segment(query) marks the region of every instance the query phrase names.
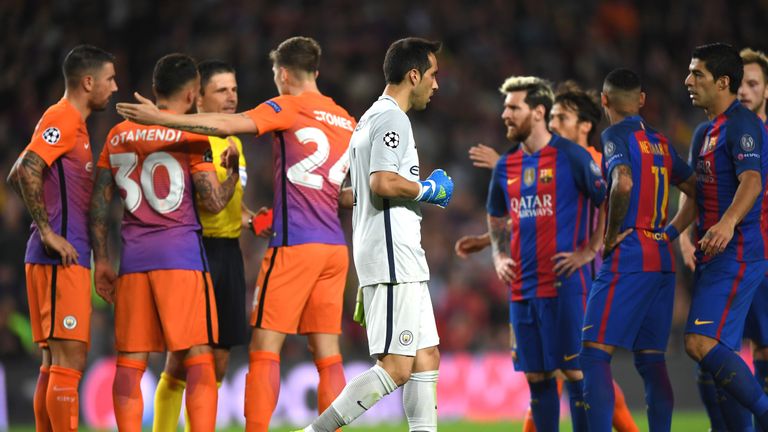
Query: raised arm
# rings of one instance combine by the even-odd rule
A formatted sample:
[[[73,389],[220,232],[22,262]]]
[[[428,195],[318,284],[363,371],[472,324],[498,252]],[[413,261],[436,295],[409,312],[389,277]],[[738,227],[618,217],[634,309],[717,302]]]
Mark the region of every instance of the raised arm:
[[[139,103],[117,103],[117,112],[127,120],[140,124],[151,125],[158,125],[205,135],[226,136],[244,133],[259,134],[258,129],[254,122],[246,115],[242,113],[233,114],[219,113],[177,114],[160,111],[153,102],[135,92],[135,96]]]

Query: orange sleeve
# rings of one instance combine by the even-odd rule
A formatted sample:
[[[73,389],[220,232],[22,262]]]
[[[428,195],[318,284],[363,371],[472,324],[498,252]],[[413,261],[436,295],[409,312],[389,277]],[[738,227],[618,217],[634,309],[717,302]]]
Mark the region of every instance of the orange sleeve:
[[[97,168],[111,169],[111,164],[109,158],[109,152],[110,142],[112,138],[117,132],[117,127],[112,128],[106,138],[101,152],[97,164]]]
[[[200,135],[188,134],[185,138],[189,143],[188,147],[189,155],[190,173],[194,174],[198,172],[213,171],[215,172],[215,167],[213,163],[213,155],[209,140],[204,136]]]
[[[26,149],[33,152],[39,156],[50,166],[59,158],[73,149],[76,143],[77,131],[79,123],[79,118],[76,122],[71,116],[71,113],[58,109],[53,109],[46,112],[40,120]]]
[[[289,129],[294,123],[298,115],[298,106],[291,96],[280,96],[271,99],[244,113],[254,122],[260,135],[269,132]]]

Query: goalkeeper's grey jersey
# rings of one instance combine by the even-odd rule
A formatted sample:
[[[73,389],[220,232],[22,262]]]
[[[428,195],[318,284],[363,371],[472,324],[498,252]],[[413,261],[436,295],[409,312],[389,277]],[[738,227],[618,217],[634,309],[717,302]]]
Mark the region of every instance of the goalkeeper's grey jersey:
[[[350,169],[355,202],[353,210],[353,249],[355,266],[361,286],[385,283],[421,282],[429,280],[429,271],[424,252],[421,246],[421,217],[420,203],[412,200],[384,199],[374,194],[370,187],[370,176],[373,172],[382,171],[394,172],[411,181],[419,181],[419,162],[409,118],[399,107],[394,99],[388,96],[381,96],[360,119],[350,141]]]

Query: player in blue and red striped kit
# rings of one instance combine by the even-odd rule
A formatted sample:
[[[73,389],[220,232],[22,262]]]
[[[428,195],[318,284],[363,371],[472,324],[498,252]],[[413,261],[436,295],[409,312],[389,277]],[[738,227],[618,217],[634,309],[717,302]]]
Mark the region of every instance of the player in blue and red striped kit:
[[[664,356],[671,325],[675,280],[671,240],[693,220],[680,218],[666,227],[670,185],[675,185],[686,194],[693,195],[695,178],[691,169],[677,154],[665,136],[648,126],[638,112],[645,100],[639,77],[628,69],[619,69],[609,73],[604,82],[601,100],[611,124],[601,135],[604,150],[603,171],[608,181],[609,194],[604,259],[590,294],[582,332],[584,344],[581,359],[585,380],[585,397],[589,430],[593,432],[610,432],[614,399],[610,362],[616,346],[634,351],[636,367],[644,382],[650,431],[670,431],[673,399]]]
[[[710,374],[700,370],[698,378],[698,388],[709,417],[711,432],[721,432],[730,430],[745,431],[754,431],[752,413],[735,399],[716,386],[713,378]],[[768,374],[768,277],[763,279],[754,296],[744,324],[744,338],[752,341],[754,375],[765,391]],[[755,113],[766,126],[766,98],[768,94],[768,58],[761,52],[746,48],[739,53],[744,65],[744,75],[737,93],[737,98],[742,105]],[[684,259],[691,269],[695,270],[695,248],[689,236],[682,235],[680,244]],[[768,231],[768,201],[763,195],[763,232]],[[693,134],[696,138],[702,136],[710,125],[708,120],[697,127],[703,129]]]
[[[695,163],[697,178],[697,198],[695,203],[685,203],[682,211],[699,212],[695,230],[697,247],[693,297],[686,330],[686,352],[698,362],[702,372],[712,374],[715,383],[726,393],[754,413],[757,424],[764,429],[768,428],[768,399],[742,359],[734,351],[739,349],[746,316],[756,290],[763,278],[768,265],[766,261],[766,232],[761,229],[763,190],[768,163],[765,127],[756,115],[735,99],[744,73],[742,60],[735,49],[725,44],[710,44],[694,49],[686,83],[693,105],[703,108],[711,121],[695,132],[690,157]]]
[[[587,207],[603,203],[606,189],[599,168],[587,151],[576,144],[547,131],[547,117],[553,102],[553,92],[545,81],[534,77],[510,77],[500,89],[506,95],[502,117],[507,127],[507,138],[517,144],[499,159],[492,177],[487,204],[489,228],[496,270],[500,278],[510,284],[510,322],[518,344],[512,353],[516,370],[525,372],[531,391],[531,407],[536,428],[540,431],[557,431],[559,421],[559,404],[554,372],[559,369],[565,374],[570,398],[572,419],[575,431],[587,431],[582,394],[582,378],[578,357],[580,346],[579,326],[582,320],[590,275],[587,265],[598,248],[588,242],[590,226]],[[558,276],[555,269],[562,258],[578,263],[572,270]]]

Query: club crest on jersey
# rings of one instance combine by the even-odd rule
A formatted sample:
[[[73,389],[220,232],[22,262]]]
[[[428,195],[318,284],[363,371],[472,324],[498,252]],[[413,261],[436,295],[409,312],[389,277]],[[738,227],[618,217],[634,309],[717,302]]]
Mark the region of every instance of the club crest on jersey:
[[[61,133],[59,129],[55,127],[49,127],[42,133],[42,137],[44,141],[51,145],[54,145],[58,143],[61,137]]]
[[[539,174],[539,178],[542,183],[550,183],[553,179],[553,170],[550,168],[545,168],[540,170]]]
[[[526,186],[530,186],[535,182],[536,178],[536,171],[534,168],[530,167],[525,169],[523,176],[523,181]]]
[[[590,168],[590,169],[594,175],[599,176],[601,176],[602,175],[600,167],[598,166],[594,160],[593,160],[589,162]]]
[[[613,142],[609,141],[605,144],[604,148],[604,152],[605,156],[609,157],[613,155],[615,151],[615,145]]]
[[[700,154],[705,154],[711,152],[716,146],[719,135],[716,135],[718,134],[706,137],[705,142],[701,149]]]
[[[391,148],[397,148],[399,144],[400,138],[398,133],[394,131],[389,131],[384,134],[383,139],[385,145]]]
[[[745,134],[741,137],[740,142],[740,147],[746,152],[752,152],[755,148],[755,143],[753,138],[748,134]]]
[[[71,315],[67,315],[69,316],[64,317],[62,323],[65,329],[69,330],[73,330],[77,325],[77,319],[73,316]]]
[[[406,330],[402,332],[401,332],[399,336],[399,341],[401,345],[406,346],[410,345],[413,341],[413,335],[411,331]]]

